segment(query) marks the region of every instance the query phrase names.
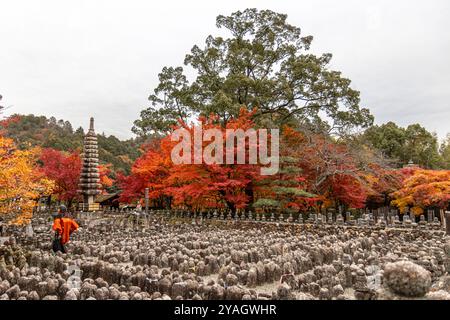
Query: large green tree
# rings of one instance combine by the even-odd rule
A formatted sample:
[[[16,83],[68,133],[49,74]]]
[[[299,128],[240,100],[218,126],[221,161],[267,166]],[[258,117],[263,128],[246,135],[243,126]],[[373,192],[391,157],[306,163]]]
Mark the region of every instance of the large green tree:
[[[444,141],[441,145],[440,148],[440,154],[442,158],[442,167],[445,169],[450,170],[450,133],[448,133],[445,140]]]
[[[380,126],[376,125],[371,127],[366,130],[364,136],[371,145],[377,149],[381,151],[383,156],[389,158],[393,159],[397,159],[400,161],[403,157],[405,141],[405,129],[398,126],[393,122],[389,122]]]
[[[376,125],[367,129],[364,134],[364,138],[369,144],[382,152],[383,156],[390,159],[395,159],[399,167],[411,161],[426,168],[439,168],[442,161],[438,151],[438,143],[436,134],[431,133],[419,124],[412,124],[405,128],[400,127],[393,122],[389,122],[380,126]]]
[[[228,30],[228,37],[208,36],[203,47],[195,45],[185,59],[183,63],[195,72],[195,79],[189,81],[183,67],[164,67],[159,76],[159,84],[149,98],[151,105],[141,112],[141,118],[135,121],[133,131],[140,135],[146,135],[152,132],[166,133],[178,119],[186,120],[194,116],[214,114],[219,115],[219,120],[225,123],[232,117],[237,116],[241,107],[258,108],[255,118],[257,124],[271,127],[286,124],[337,134],[342,134],[353,128],[370,126],[374,120],[368,109],[360,107],[359,92],[350,87],[350,80],[341,76],[340,72],[328,69],[331,53],[318,56],[308,53],[312,40],[311,36],[302,37],[300,28],[286,23],[287,15],[267,10],[246,9],[227,16],[219,15],[216,20],[217,27]]]
[[[438,141],[436,133],[431,133],[419,124],[412,124],[407,127],[405,133],[406,136],[404,160],[408,158],[414,162],[419,164],[426,168],[438,169],[441,161],[440,156],[438,151],[439,147]]]

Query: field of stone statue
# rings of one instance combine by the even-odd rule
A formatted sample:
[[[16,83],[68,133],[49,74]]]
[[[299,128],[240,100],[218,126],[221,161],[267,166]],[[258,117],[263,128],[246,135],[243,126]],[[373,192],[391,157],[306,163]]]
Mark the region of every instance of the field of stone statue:
[[[117,216],[79,219],[81,230],[72,236],[72,240],[67,246],[69,254],[54,254],[51,250],[51,219],[45,216],[33,217],[34,236],[28,238],[22,230],[16,230],[15,236],[0,246],[0,300],[60,299],[65,300],[97,300],[116,299],[129,300],[178,299],[334,299],[338,300],[361,299],[450,299],[450,278],[449,274],[450,243],[443,230],[428,228],[387,228],[376,226],[358,226],[240,221],[203,220],[194,224],[192,220],[174,219],[153,216],[136,221],[134,217]]]

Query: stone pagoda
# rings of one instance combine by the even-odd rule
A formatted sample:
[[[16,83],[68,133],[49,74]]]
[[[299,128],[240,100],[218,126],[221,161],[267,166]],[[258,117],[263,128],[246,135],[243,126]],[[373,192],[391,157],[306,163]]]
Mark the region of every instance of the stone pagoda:
[[[99,165],[98,154],[97,137],[94,128],[94,118],[91,117],[89,130],[84,138],[83,155],[82,154],[83,162],[82,171],[81,171],[79,187],[80,188],[79,192],[83,197],[83,211],[93,211],[97,210],[98,204],[95,203],[95,196],[101,193],[100,176],[98,166]]]

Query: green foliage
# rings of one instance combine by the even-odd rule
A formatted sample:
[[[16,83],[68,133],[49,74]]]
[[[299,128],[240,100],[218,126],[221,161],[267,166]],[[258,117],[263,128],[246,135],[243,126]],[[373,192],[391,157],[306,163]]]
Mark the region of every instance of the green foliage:
[[[44,116],[26,115],[14,115],[9,118],[17,118],[19,121],[7,121],[7,126],[5,129],[5,135],[11,138],[15,141],[19,148],[25,149],[31,146],[39,146],[64,151],[81,151],[83,145],[84,131],[81,127],[74,131],[70,122],[61,120],[56,120],[53,116],[48,119]],[[98,139],[99,153],[100,163],[112,163],[113,173],[119,170],[128,174],[134,161],[139,155],[139,140],[130,139],[125,141],[120,140],[114,136],[97,135]]]
[[[441,167],[445,169],[450,170],[450,133],[448,133],[444,142],[441,144],[440,149],[440,155],[442,160]]]
[[[439,168],[441,160],[438,150],[438,144],[436,134],[428,132],[427,130],[418,124],[414,124],[410,125],[406,128],[399,127],[393,122],[389,122],[380,126],[376,125],[369,128],[365,131],[364,138],[369,144],[382,152],[385,157],[397,160],[397,164],[399,167],[407,163],[411,160],[415,163],[425,168]]]
[[[82,150],[82,136],[74,137],[74,135],[67,123],[62,120],[58,121],[53,117],[48,119],[44,116],[24,115],[14,115],[9,118],[17,118],[19,121],[12,121],[8,122],[6,130],[6,136],[13,138],[19,147],[20,148],[24,149],[30,146],[39,146],[57,149],[58,150],[70,151],[79,149]]]
[[[282,155],[280,158],[280,168],[278,173],[270,178],[261,180],[258,184],[265,191],[265,195],[260,198],[255,202],[254,207],[259,208],[268,209],[266,208],[276,209],[286,213],[295,212],[304,207],[306,203],[304,203],[305,198],[313,198],[317,196],[303,190],[306,186],[301,175],[302,171],[298,165],[299,160],[294,157],[283,155],[286,151],[283,147],[282,151]]]
[[[393,122],[389,122],[380,126],[375,125],[367,129],[365,133],[365,138],[376,148],[383,152],[383,155],[389,158],[395,158],[400,159],[402,156],[403,150],[402,150],[405,143],[405,131],[403,128],[399,127]]]
[[[107,137],[104,135],[97,135],[98,139],[99,151],[99,158],[106,163],[110,163],[113,165],[114,171],[121,170],[128,174],[133,163],[140,155],[139,146],[135,140],[131,139],[123,141],[112,135]]]
[[[316,196],[312,194],[300,189],[293,187],[283,187],[277,186],[273,188],[274,192],[278,195],[292,196],[299,197],[307,197],[311,198]],[[278,185],[280,181],[277,181],[277,183]]]
[[[368,109],[360,108],[359,92],[350,87],[350,80],[342,77],[340,72],[327,69],[332,54],[318,56],[308,53],[312,40],[311,36],[302,37],[300,28],[286,23],[287,15],[267,10],[246,9],[227,16],[217,16],[216,27],[228,30],[229,38],[208,36],[203,48],[195,45],[185,57],[184,64],[196,72],[195,80],[189,82],[182,67],[164,67],[159,76],[160,83],[149,98],[152,106],[141,112],[141,118],[134,123],[133,132],[143,136],[153,132],[167,132],[178,119],[185,120],[192,116],[216,114],[223,123],[237,116],[241,107],[246,106],[250,109],[257,107],[256,122],[267,127],[289,124],[337,134],[342,134],[355,127],[366,127],[372,124],[373,118]]]
[[[253,203],[253,207],[256,208],[270,209],[279,208],[280,206],[280,204],[278,200],[272,199],[261,198],[259,199]]]

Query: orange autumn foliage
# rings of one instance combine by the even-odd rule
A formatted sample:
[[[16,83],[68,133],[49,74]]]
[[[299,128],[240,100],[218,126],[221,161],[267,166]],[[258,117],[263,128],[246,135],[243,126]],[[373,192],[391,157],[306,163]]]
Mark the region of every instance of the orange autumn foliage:
[[[259,165],[244,165],[227,164],[220,165],[212,164],[189,164],[173,165],[171,158],[171,151],[178,141],[171,141],[170,135],[149,147],[143,156],[137,160],[132,169],[132,175],[128,177],[120,177],[119,180],[122,191],[121,200],[126,201],[138,200],[143,195],[143,191],[147,186],[150,190],[149,195],[151,199],[158,201],[164,198],[169,201],[171,206],[199,210],[203,208],[220,207],[228,207],[234,210],[244,208],[251,201],[253,190],[252,183],[259,178]],[[199,119],[204,129],[214,128],[219,130],[223,133],[225,146],[226,129],[234,129],[239,128],[245,130],[254,126],[251,120],[252,112],[243,109],[239,118],[230,120],[224,127],[216,121],[215,117],[203,117]],[[189,126],[181,122],[179,126],[187,129],[193,138],[194,125]],[[204,140],[203,148],[210,143]]]
[[[101,164],[97,167],[99,168],[100,182],[101,186],[102,184],[103,193],[106,193],[106,188],[113,186],[114,182],[114,180],[110,177],[111,169],[112,164]]]
[[[383,167],[377,164],[370,164],[362,176],[365,182],[367,193],[367,198],[366,205],[376,207],[389,205],[390,199],[390,194],[400,188],[405,177],[405,173],[401,170],[397,170]]]
[[[418,215],[422,214],[425,209],[430,207],[447,208],[450,202],[450,170],[434,170],[416,169],[412,171],[412,175],[408,172],[409,177],[404,180],[402,187],[398,190],[392,193],[393,200],[391,204],[398,207],[403,214],[409,207],[412,212]]]
[[[325,135],[298,131],[286,126],[282,130],[280,149],[280,170],[275,176],[262,178],[259,173],[259,165],[209,165],[205,164],[173,165],[171,158],[171,151],[178,141],[171,141],[171,134],[152,143],[135,163],[130,176],[118,175],[118,182],[122,191],[120,200],[124,202],[140,201],[144,195],[144,189],[149,188],[149,194],[155,206],[169,208],[183,208],[193,210],[199,210],[213,208],[248,209],[250,205],[260,202],[261,206],[299,212],[308,210],[342,206],[346,208],[377,208],[393,203],[404,211],[408,206],[418,213],[425,208],[435,206],[443,207],[448,206],[448,173],[441,171],[417,171],[417,168],[392,169],[387,167],[382,161],[371,161],[370,157],[349,145]],[[230,120],[226,125],[220,124],[215,116],[203,117],[199,119],[204,129],[214,128],[219,130],[240,128],[244,130],[253,127],[252,112],[244,111],[238,118]],[[193,127],[181,122],[178,127],[183,127],[192,133]],[[203,141],[205,147],[210,141]]]
[[[39,149],[35,148],[28,150],[18,150],[12,140],[0,136],[0,214],[10,214],[18,216],[23,215],[17,222],[19,223],[26,222],[29,218],[36,200],[42,195],[47,195],[51,193],[54,187],[54,183],[43,175],[37,168],[37,161],[39,153]]]

